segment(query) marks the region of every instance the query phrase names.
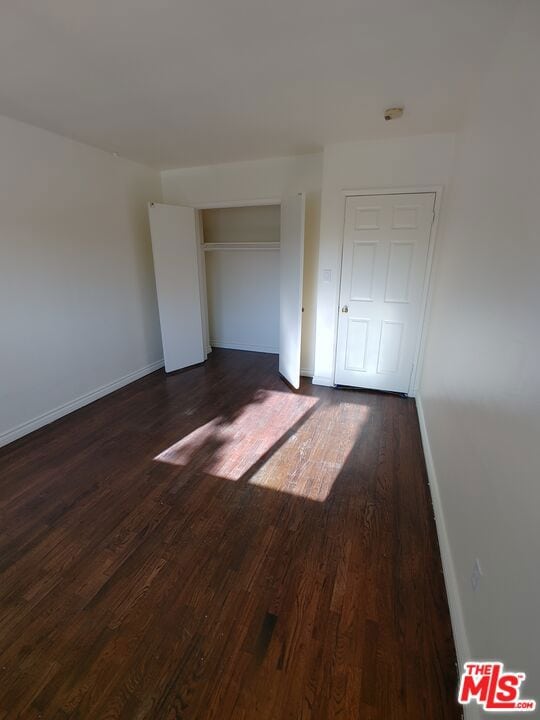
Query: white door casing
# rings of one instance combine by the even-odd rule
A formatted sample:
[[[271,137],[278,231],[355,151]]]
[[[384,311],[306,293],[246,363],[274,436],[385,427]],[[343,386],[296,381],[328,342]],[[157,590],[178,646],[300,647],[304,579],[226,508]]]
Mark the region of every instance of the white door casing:
[[[433,192],[361,196],[351,196],[346,199],[335,380],[337,384],[404,393],[409,392],[411,377],[420,333],[426,273],[436,196]]]
[[[198,218],[195,208],[154,203],[149,204],[149,214],[159,313],[166,371],[171,372],[205,361],[206,355],[203,340],[203,323],[202,318],[199,263]]]
[[[280,333],[279,356],[279,373],[297,390],[300,385],[300,365],[301,343],[303,275],[305,208],[305,195],[301,193],[283,199],[281,205],[280,258]]]

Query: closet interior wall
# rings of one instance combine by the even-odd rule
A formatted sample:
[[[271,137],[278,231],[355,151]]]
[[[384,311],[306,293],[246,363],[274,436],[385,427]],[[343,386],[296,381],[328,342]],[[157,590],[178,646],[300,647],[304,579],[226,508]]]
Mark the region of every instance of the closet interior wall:
[[[279,297],[280,277],[279,273],[280,205],[259,206],[216,208],[201,210],[201,234],[205,271],[210,346],[273,353],[279,353]]]

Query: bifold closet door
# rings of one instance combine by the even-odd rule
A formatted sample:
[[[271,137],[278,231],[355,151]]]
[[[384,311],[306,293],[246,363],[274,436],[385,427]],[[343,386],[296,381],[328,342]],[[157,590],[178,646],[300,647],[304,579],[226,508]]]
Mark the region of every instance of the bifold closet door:
[[[279,373],[297,390],[300,384],[300,367],[302,311],[305,208],[305,195],[301,193],[283,199],[281,207],[280,256],[280,326]]]
[[[149,206],[149,215],[160,322],[166,372],[172,372],[204,361],[206,357],[204,349],[198,258],[198,247],[197,212],[195,208],[152,203]]]

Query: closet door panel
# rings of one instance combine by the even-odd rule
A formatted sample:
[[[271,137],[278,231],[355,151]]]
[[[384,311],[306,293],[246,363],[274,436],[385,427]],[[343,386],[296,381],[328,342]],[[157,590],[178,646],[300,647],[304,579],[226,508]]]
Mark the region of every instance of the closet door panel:
[[[203,325],[201,311],[201,295],[199,265],[198,230],[198,216],[195,208],[152,203],[149,207],[149,215],[160,321],[166,372],[172,372],[204,361],[206,357],[203,340]]]
[[[284,198],[281,207],[280,270],[280,327],[279,372],[289,384],[298,390],[300,383],[300,367],[302,311],[304,241],[305,207],[305,195],[301,193]]]

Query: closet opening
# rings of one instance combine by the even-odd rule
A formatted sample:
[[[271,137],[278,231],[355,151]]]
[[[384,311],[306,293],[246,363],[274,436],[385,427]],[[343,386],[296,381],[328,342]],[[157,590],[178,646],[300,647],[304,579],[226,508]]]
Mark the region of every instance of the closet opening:
[[[296,390],[300,385],[300,370],[305,202],[305,193],[294,193],[275,200],[209,206],[173,205],[149,202],[149,214],[156,286],[166,373],[183,369],[204,361],[213,347],[279,354],[278,370],[283,379]]]
[[[280,235],[281,209],[279,204],[203,209],[199,210],[203,276],[200,280],[206,285],[206,329],[206,347],[208,353],[212,347],[279,354],[280,294]]]

